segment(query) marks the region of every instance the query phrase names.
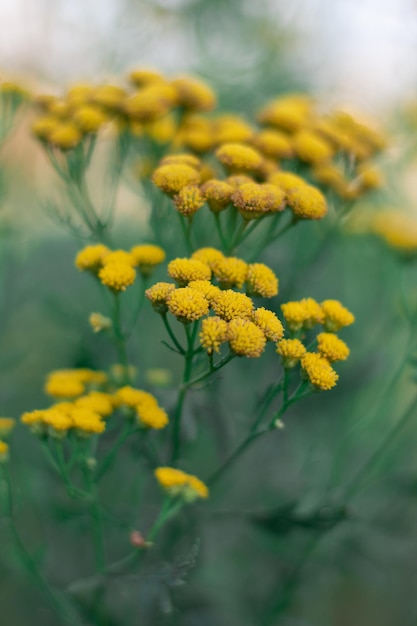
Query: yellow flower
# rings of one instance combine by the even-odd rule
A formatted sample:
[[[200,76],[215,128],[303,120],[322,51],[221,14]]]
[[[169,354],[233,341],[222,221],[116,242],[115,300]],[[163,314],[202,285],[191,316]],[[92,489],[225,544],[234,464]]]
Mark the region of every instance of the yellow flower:
[[[43,116],[34,121],[32,125],[32,133],[37,137],[42,140],[48,140],[50,134],[54,131],[56,127],[59,122],[56,117],[50,116]]]
[[[240,186],[233,194],[232,201],[243,217],[248,220],[260,217],[268,213],[275,213],[281,211],[285,208],[285,196],[284,192],[274,185],[268,184],[248,183]]]
[[[107,417],[111,415],[114,411],[114,404],[113,399],[111,395],[103,392],[91,391],[88,395],[82,396],[76,400],[74,404],[78,408],[84,408],[89,409],[97,413],[102,417]]]
[[[221,180],[211,179],[204,183],[201,189],[201,191],[205,198],[211,211],[218,213],[227,208],[228,204],[230,204],[232,195],[234,191],[234,188],[226,182]]]
[[[231,350],[236,354],[240,356],[244,356],[254,358],[260,357],[266,345],[266,337],[260,328],[254,323],[248,319],[234,318],[228,324],[228,339]]]
[[[319,353],[330,362],[342,360],[346,360],[351,352],[345,342],[332,333],[328,333],[324,332],[317,335],[318,349]]]
[[[213,267],[213,271],[214,275],[222,287],[234,287],[241,288],[246,280],[248,266],[246,262],[236,257],[223,257],[216,262]]]
[[[45,392],[52,397],[61,398],[75,398],[81,395],[85,392],[85,384],[76,376],[70,371],[63,370],[62,371],[58,371],[50,373],[47,379],[45,387]]]
[[[187,116],[180,127],[174,140],[174,145],[178,146],[182,146],[198,153],[204,153],[211,149],[213,145],[213,135],[211,122],[207,119],[194,115],[192,116]]]
[[[195,476],[188,474],[179,469],[167,467],[158,467],[155,471],[155,475],[162,488],[172,497],[182,497],[186,501],[192,501],[198,498],[207,498],[209,494],[207,486]]]
[[[311,114],[311,102],[309,98],[303,95],[290,95],[278,98],[268,103],[260,112],[258,118],[261,123],[270,125],[289,132],[294,132],[305,126],[308,122]]]
[[[188,283],[188,287],[197,291],[203,294],[210,304],[212,299],[217,295],[220,290],[217,286],[213,285],[209,280],[193,280]]]
[[[316,181],[322,185],[330,187],[340,194],[347,187],[348,183],[344,176],[343,172],[336,166],[332,163],[327,163],[323,164],[319,164],[312,169],[312,174]]]
[[[131,71],[129,74],[129,80],[137,86],[141,86],[161,81],[164,82],[164,77],[160,73],[160,72],[152,68],[141,67]]]
[[[263,332],[267,340],[275,342],[279,341],[284,336],[284,329],[282,324],[275,313],[262,307],[259,307],[253,313],[252,320]]]
[[[8,444],[5,442],[0,440],[0,463],[4,463],[8,460],[9,448]]]
[[[281,305],[281,308],[288,326],[293,331],[298,331],[303,327],[307,329],[311,328],[316,324],[323,322],[323,312],[321,307],[313,298],[305,298],[299,301],[289,302]]]
[[[326,300],[321,303],[322,311],[324,315],[324,327],[329,332],[336,332],[342,328],[351,324],[354,323],[355,319],[354,315],[337,300]]]
[[[89,321],[90,325],[95,333],[100,332],[104,330],[108,330],[112,328],[112,320],[109,318],[97,312],[92,312],[89,317]]]
[[[178,104],[183,107],[191,111],[208,111],[213,109],[216,105],[216,98],[215,94],[210,87],[203,82],[189,76],[181,76],[171,81],[178,95]]]
[[[229,321],[235,318],[243,318],[250,319],[252,315],[254,306],[252,300],[244,294],[229,289],[221,290],[211,298],[211,306],[214,312],[223,319]]]
[[[228,171],[236,173],[241,172],[250,172],[258,170],[262,163],[262,155],[256,150],[246,145],[238,143],[225,143],[216,152],[216,157],[224,166]]]
[[[99,278],[103,285],[104,285],[115,292],[125,291],[127,287],[134,283],[136,276],[136,271],[131,265],[121,262],[113,262],[105,265],[99,272]]]
[[[316,164],[328,161],[333,157],[333,150],[330,144],[316,133],[308,130],[303,130],[295,135],[293,139],[293,144],[296,155],[302,160],[308,163]]]
[[[21,417],[21,422],[29,427],[34,434],[39,435],[45,435],[45,429],[43,421],[44,411],[40,410],[33,410],[35,411],[25,412]]]
[[[268,179],[269,183],[276,186],[282,190],[286,193],[288,193],[303,187],[306,185],[306,181],[299,176],[290,172],[279,171],[270,175]]]
[[[76,110],[73,115],[73,120],[82,131],[88,133],[96,133],[108,120],[107,115],[97,107],[90,105],[85,105]]]
[[[2,417],[0,417],[0,438],[3,439],[7,438],[10,434],[14,428],[16,423],[16,420],[12,418]]]
[[[108,248],[100,243],[95,245],[89,245],[87,246],[77,254],[75,262],[77,268],[81,271],[88,270],[94,273],[96,273],[100,268],[102,266],[104,257],[110,252]]]
[[[140,405],[145,404],[153,404],[156,406],[158,403],[155,397],[151,394],[143,390],[139,389],[127,385],[118,389],[115,394],[115,401],[119,404],[124,405],[130,408],[135,408]]]
[[[258,132],[253,138],[252,142],[256,148],[268,157],[275,159],[283,159],[290,158],[293,154],[293,148],[289,137],[285,133],[272,129],[266,129]]]
[[[228,325],[226,321],[216,316],[211,316],[202,320],[201,331],[199,336],[201,345],[206,349],[209,354],[213,354],[213,351],[219,353],[221,344],[227,341],[228,335]]]
[[[177,128],[175,119],[171,115],[167,115],[162,118],[151,122],[144,123],[142,127],[144,132],[156,142],[160,144],[169,144],[174,138]],[[139,121],[132,121],[131,125],[139,125]]]
[[[196,250],[192,255],[192,258],[201,261],[205,263],[212,269],[213,269],[216,263],[224,258],[224,256],[222,252],[214,248],[210,247],[205,247]]]
[[[177,210],[180,214],[188,217],[194,215],[205,203],[205,198],[200,189],[197,185],[187,185],[181,189],[179,193],[174,198],[174,203]]]
[[[148,428],[157,429],[162,429],[169,423],[168,416],[165,410],[157,405],[151,402],[144,402],[136,407],[136,411],[138,422],[142,425]]]
[[[323,218],[327,212],[327,205],[325,197],[323,195],[317,188],[310,185],[304,184],[304,185],[287,193],[287,202],[291,209],[294,215],[298,219],[309,219],[318,220]]]
[[[149,122],[157,120],[167,114],[176,103],[177,96],[175,90],[168,84],[161,82],[156,82],[141,89],[127,98],[124,102],[123,107],[126,113],[131,117],[142,122]]]
[[[78,127],[70,122],[58,122],[55,127],[51,131],[47,138],[48,142],[60,149],[67,150],[74,148],[81,142],[82,134]]]
[[[177,163],[171,163],[166,165],[162,165],[155,170],[152,177],[153,183],[164,192],[170,195],[177,195],[183,187],[190,185],[197,184],[200,182],[200,175],[198,171],[188,165]]]
[[[311,353],[307,352],[301,359],[301,365],[304,372],[310,383],[320,390],[329,390],[335,386],[339,377],[327,360],[317,353]]]
[[[298,339],[283,339],[277,343],[277,352],[282,358],[284,368],[291,368],[295,366],[301,358],[305,355],[307,351],[305,347],[302,342]]]
[[[123,88],[116,85],[106,84],[97,86],[91,95],[91,99],[94,103],[104,107],[107,109],[119,111],[127,96],[126,92]]]
[[[185,286],[189,281],[204,280],[211,280],[211,268],[204,262],[194,258],[190,259],[184,258],[178,258],[171,261],[168,265],[167,271],[169,276],[175,280],[180,286]]]
[[[78,83],[69,88],[66,95],[66,100],[72,108],[74,106],[77,107],[82,106],[87,104],[93,92],[93,87],[89,84]]]
[[[236,115],[225,114],[215,118],[213,126],[214,142],[217,146],[224,143],[239,142],[245,142],[250,140],[254,132],[251,126],[243,119]]]
[[[234,191],[235,190],[241,187],[242,185],[256,182],[250,176],[242,174],[237,174],[239,175],[234,175],[228,176],[225,180],[226,183],[233,187]]]
[[[375,216],[371,223],[371,230],[385,241],[388,246],[406,255],[412,256],[417,253],[417,221],[413,216],[401,211],[395,211],[385,210]]]
[[[133,247],[130,252],[134,260],[134,265],[138,267],[142,275],[147,276],[154,270],[155,266],[164,262],[166,255],[164,250],[160,246],[149,244],[144,244]]]
[[[135,256],[130,252],[120,249],[112,251],[108,251],[108,253],[104,255],[102,262],[104,266],[111,263],[119,263],[135,266]]]
[[[176,317],[180,321],[184,323],[195,321],[208,314],[209,310],[209,305],[207,299],[199,292],[188,287],[184,287],[175,290],[170,294],[167,302],[170,313]]]
[[[384,184],[384,179],[382,174],[380,170],[376,167],[368,163],[363,163],[358,165],[358,169],[359,181],[361,189],[366,191],[381,188]]]
[[[70,415],[66,412],[59,410],[55,406],[43,411],[43,415],[42,422],[48,427],[48,431],[51,436],[59,438],[65,437],[68,431],[73,427],[74,423],[72,418],[72,414]]]
[[[248,264],[246,280],[247,290],[248,295],[268,298],[272,298],[278,294],[278,279],[273,271],[269,267],[262,263]]]
[[[73,426],[81,437],[86,437],[104,432],[106,426],[100,415],[92,410],[87,408],[74,408],[71,415],[73,424]]]
[[[169,296],[175,289],[175,285],[171,283],[163,282],[158,282],[149,288],[145,291],[145,295],[150,301],[153,307],[158,313],[163,314],[168,311],[167,301]]]
[[[189,154],[185,153],[180,153],[176,154],[168,155],[161,160],[160,165],[162,166],[175,164],[176,165],[185,165],[190,167],[198,171],[201,167],[201,162],[199,158],[194,155]]]

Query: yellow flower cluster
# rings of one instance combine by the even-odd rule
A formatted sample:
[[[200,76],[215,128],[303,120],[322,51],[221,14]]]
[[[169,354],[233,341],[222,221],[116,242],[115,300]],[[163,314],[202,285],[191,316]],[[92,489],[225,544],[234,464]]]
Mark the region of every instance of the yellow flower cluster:
[[[156,478],[161,486],[171,497],[182,498],[187,502],[191,502],[198,498],[204,499],[208,497],[209,493],[208,487],[198,478],[183,471],[175,468],[167,467],[158,467],[155,471]]]
[[[378,236],[391,248],[402,255],[409,257],[414,257],[417,253],[417,220],[414,216],[403,211],[385,210],[375,215],[371,221],[369,229]]]
[[[141,427],[155,429],[159,430],[165,427],[169,422],[167,414],[165,410],[159,406],[157,399],[151,394],[143,390],[137,389],[130,386],[125,386],[117,390],[115,396],[119,405],[123,405],[135,411],[136,419],[138,423]]]
[[[322,309],[318,303],[313,298],[305,298],[299,301],[290,302],[280,305],[288,327],[292,332],[296,332],[303,328],[307,329],[323,322],[324,316]]]
[[[300,359],[305,355],[307,351],[303,343],[297,338],[291,339],[282,339],[277,345],[277,352],[282,358],[283,364],[285,368],[291,368],[295,367]]]
[[[79,369],[65,370],[57,370],[53,371],[48,375],[45,386],[45,392],[49,395],[55,398],[72,399],[84,394],[87,388],[95,388],[100,387],[107,383],[107,377],[104,372],[87,369]]]
[[[41,410],[36,410],[24,413],[21,418],[22,423],[28,426],[36,434],[42,436],[49,435],[56,438],[62,438],[66,436],[69,431],[73,431],[80,437],[88,437],[104,432],[106,425],[102,415],[96,410],[70,402],[61,402],[47,409]]]
[[[338,375],[329,363],[327,359],[323,358],[320,354],[307,352],[301,359],[301,366],[304,373],[309,382],[315,387],[320,390],[329,390],[335,386],[339,377]]]

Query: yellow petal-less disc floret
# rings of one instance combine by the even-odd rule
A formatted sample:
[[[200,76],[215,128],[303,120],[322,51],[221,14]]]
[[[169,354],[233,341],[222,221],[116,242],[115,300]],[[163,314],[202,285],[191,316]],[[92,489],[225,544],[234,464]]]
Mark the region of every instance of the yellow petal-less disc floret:
[[[293,147],[290,138],[285,133],[272,129],[265,129],[260,131],[253,137],[252,142],[256,148],[268,157],[275,159],[283,159],[290,158],[293,154]]]
[[[240,185],[238,189],[232,194],[232,201],[234,205],[245,219],[255,219],[269,213],[275,213],[284,210],[285,206],[285,193],[275,185],[269,184],[260,184],[252,182]]]
[[[180,321],[184,323],[195,321],[208,314],[209,310],[209,304],[206,298],[199,292],[188,287],[184,287],[175,290],[170,294],[167,302],[170,313],[176,317]]]
[[[212,89],[208,85],[201,81],[189,76],[180,76],[171,82],[177,93],[179,105],[191,111],[199,112],[202,111],[211,111],[216,105],[216,96]]]
[[[301,363],[302,369],[310,383],[319,390],[329,390],[335,386],[339,377],[328,361],[319,354],[307,352],[301,359]]]
[[[139,90],[131,95],[124,101],[123,106],[124,111],[130,117],[141,122],[152,122],[166,115],[176,103],[177,95],[174,89],[168,84],[162,82],[158,82],[149,85]]]
[[[226,321],[216,316],[211,316],[202,320],[201,331],[199,336],[201,345],[207,350],[208,354],[215,352],[219,353],[221,344],[227,341],[228,335],[228,325]]]
[[[253,172],[259,169],[262,163],[262,155],[256,150],[244,144],[236,143],[225,143],[216,152],[216,156],[217,158],[229,172],[238,173]]]
[[[211,211],[218,213],[226,209],[231,201],[231,197],[235,190],[231,185],[224,181],[214,179],[210,179],[201,186],[201,191],[204,196]]]
[[[300,359],[305,355],[307,351],[305,347],[302,342],[298,339],[282,339],[277,345],[277,352],[282,358],[283,366],[286,368],[290,368],[295,367]]]
[[[164,428],[169,423],[168,416],[165,410],[151,402],[144,402],[136,407],[136,413],[139,424],[147,428],[158,429],[158,430]]]
[[[295,152],[299,159],[311,164],[316,164],[328,161],[332,158],[333,154],[332,146],[318,134],[312,131],[304,130],[296,134],[293,139],[293,145]]]
[[[201,480],[194,476],[186,473],[179,469],[168,467],[158,467],[155,471],[155,475],[160,485],[167,493],[173,497],[183,497],[185,501],[192,501],[198,498],[207,498],[209,494],[208,488]]]
[[[46,141],[54,130],[59,122],[56,117],[50,116],[42,116],[34,121],[32,125],[32,132],[38,139]]]
[[[296,131],[306,126],[311,115],[311,101],[307,96],[297,94],[293,95],[290,95],[278,98],[268,103],[260,112],[258,116],[260,122],[264,124],[270,125],[291,133]]]
[[[330,362],[344,360],[348,358],[350,351],[346,343],[333,333],[324,333],[317,334],[318,352]]]
[[[125,291],[127,287],[134,283],[136,276],[136,271],[131,265],[121,262],[113,262],[111,263],[106,263],[104,267],[101,268],[98,275],[101,282],[110,289],[115,292]]]
[[[235,318],[228,323],[228,339],[231,350],[237,355],[252,358],[256,358],[260,357],[266,346],[266,337],[260,328],[253,322],[247,319]]]
[[[52,372],[48,377],[45,386],[45,392],[49,395],[56,398],[75,398],[81,395],[85,392],[85,384],[71,373],[62,372],[58,371],[59,372]]]
[[[282,190],[286,193],[290,192],[306,185],[306,181],[301,177],[297,175],[290,172],[284,171],[279,171],[272,174],[268,177],[268,182],[276,186]]]
[[[177,195],[181,190],[183,188],[189,185],[194,185],[200,183],[200,175],[198,171],[191,166],[179,163],[172,163],[170,164],[162,165],[155,170],[152,177],[152,181],[156,186],[169,195]]]
[[[212,299],[217,295],[220,290],[220,288],[214,285],[208,280],[196,280],[188,282],[188,287],[189,287],[203,294],[210,304]]]
[[[224,258],[224,256],[222,252],[214,248],[210,247],[205,247],[196,250],[192,255],[192,259],[197,259],[207,264],[212,270],[216,263]]]
[[[51,131],[47,138],[48,142],[54,146],[62,150],[69,150],[77,146],[81,142],[82,134],[78,127],[74,124],[70,122],[59,122]]]
[[[402,254],[412,257],[417,254],[417,220],[410,214],[405,213],[404,211],[384,210],[376,215],[372,220],[370,225],[371,231],[383,239],[388,246]]]
[[[7,462],[9,454],[9,445],[5,442],[1,440],[0,441],[0,463],[4,463]]]
[[[105,113],[97,107],[90,105],[85,105],[77,109],[73,114],[73,120],[82,131],[88,133],[96,133],[109,119]]]
[[[92,312],[89,317],[89,322],[91,327],[95,333],[100,332],[104,330],[110,330],[113,324],[111,319],[97,312]]]
[[[263,307],[259,307],[253,313],[252,320],[263,332],[267,340],[275,342],[279,341],[284,336],[284,329],[282,324],[275,313]]]
[[[55,407],[51,407],[43,412],[43,422],[48,428],[49,434],[53,437],[60,438],[65,437],[69,430],[74,426],[74,422],[72,418],[72,414],[60,410]]]
[[[133,247],[130,252],[134,260],[134,265],[137,266],[142,275],[147,276],[153,271],[156,266],[164,262],[166,255],[165,251],[159,246],[151,244],[141,244]]]
[[[236,292],[231,289],[224,290],[221,290],[211,298],[211,306],[214,312],[224,320],[229,321],[235,318],[242,318],[251,319],[254,307],[253,301],[249,297],[242,293]]]
[[[268,298],[272,298],[278,294],[278,279],[273,271],[269,267],[262,263],[254,263],[248,265],[247,270],[246,283],[248,295]]]
[[[213,273],[218,282],[224,287],[228,288],[233,287],[241,288],[245,282],[247,276],[248,266],[246,262],[236,257],[224,257],[216,262],[213,267]]]
[[[131,71],[128,76],[131,82],[132,82],[137,86],[141,86],[165,80],[159,71],[153,68],[140,67]]]
[[[201,167],[201,160],[196,156],[191,154],[185,153],[179,153],[177,154],[171,154],[164,157],[160,162],[160,166],[170,165],[175,164],[185,165],[190,167],[198,171]]]
[[[226,143],[236,142],[240,142],[244,143],[250,140],[253,135],[254,131],[250,125],[243,119],[237,115],[223,114],[215,119],[213,124],[214,144],[219,145]]]
[[[315,186],[305,184],[287,193],[287,203],[291,209],[296,219],[305,219],[318,220],[323,218],[327,213],[327,204],[324,196]]]
[[[0,439],[6,439],[10,434],[14,428],[16,424],[16,420],[12,418],[4,417],[0,417]]]
[[[133,267],[136,263],[134,255],[130,252],[120,249],[112,251],[109,251],[103,258],[102,264],[105,265],[113,263],[119,263],[131,265]]]
[[[350,325],[354,323],[355,319],[354,315],[337,300],[326,300],[321,303],[322,311],[324,315],[324,327],[329,332],[337,332],[342,328]]]
[[[73,426],[81,437],[86,437],[104,432],[106,426],[100,415],[98,413],[86,408],[74,408],[71,414]]]
[[[169,276],[175,280],[180,286],[186,286],[190,281],[203,280],[210,280],[212,273],[210,267],[204,262],[194,258],[190,259],[186,258],[178,258],[171,261],[168,265],[167,271]]]
[[[187,217],[194,215],[205,203],[205,198],[200,189],[197,185],[187,185],[181,189],[179,193],[173,198],[176,209],[179,213]]]
[[[104,257],[109,254],[110,250],[102,244],[96,244],[87,246],[77,254],[75,262],[77,268],[81,271],[88,270],[95,273],[102,267]]]
[[[156,398],[150,393],[140,389],[138,389],[128,385],[125,385],[117,390],[115,394],[115,398],[116,402],[120,405],[124,405],[130,408],[135,408],[144,404],[152,404],[156,406],[158,403]]]
[[[88,395],[79,397],[74,403],[77,408],[86,408],[98,413],[102,417],[109,417],[114,411],[115,407],[113,397],[109,394],[103,392],[91,391]]]
[[[153,307],[158,313],[163,314],[167,312],[168,310],[167,302],[170,294],[174,291],[176,287],[173,283],[161,282],[156,283],[145,291],[145,295],[150,301]]]

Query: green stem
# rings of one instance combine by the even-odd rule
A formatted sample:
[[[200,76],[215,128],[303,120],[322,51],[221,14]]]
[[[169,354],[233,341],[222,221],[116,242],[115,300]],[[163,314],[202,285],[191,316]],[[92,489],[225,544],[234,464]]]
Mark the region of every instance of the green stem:
[[[178,341],[171,327],[166,313],[162,313],[161,316],[165,327],[172,341],[179,352],[184,355],[185,354],[185,350],[184,349]]]
[[[229,353],[229,354],[216,364],[211,366],[210,368],[201,374],[190,380],[186,384],[184,383],[187,388],[189,388],[198,383],[202,381],[211,375],[219,370],[231,361],[231,360],[237,356],[233,353]]]
[[[110,468],[114,462],[121,447],[124,443],[136,429],[134,424],[130,421],[126,421],[125,425],[108,454],[106,455],[96,473],[96,481],[98,482]]]
[[[214,212],[213,214],[215,222],[216,227],[219,237],[223,251],[226,252],[228,245],[227,241],[223,232],[223,230],[221,222],[220,213]]]
[[[181,226],[183,232],[186,245],[188,254],[191,255],[193,252],[193,247],[191,239],[191,235],[192,217],[185,218],[183,215],[179,214]]]
[[[115,340],[119,363],[124,367],[124,380],[125,384],[130,384],[129,363],[127,350],[126,339],[122,329],[120,294],[116,293],[115,292],[114,297],[113,326],[114,336]]]
[[[234,253],[237,247],[241,241],[243,234],[250,222],[242,217],[242,221],[234,237],[232,237],[231,242],[229,246],[227,251],[229,255]]]
[[[256,439],[261,435],[269,431],[265,429],[258,431],[251,431],[248,435],[237,447],[232,453],[209,478],[206,482],[211,489],[220,479],[224,474],[236,461],[246,450],[252,443]]]

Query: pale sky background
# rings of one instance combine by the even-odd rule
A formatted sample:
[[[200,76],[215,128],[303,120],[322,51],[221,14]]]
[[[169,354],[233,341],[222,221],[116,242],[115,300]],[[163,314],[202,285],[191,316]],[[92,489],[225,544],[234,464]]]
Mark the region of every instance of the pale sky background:
[[[32,77],[55,83],[67,83],[80,78],[89,79],[119,73],[136,64],[154,65],[165,71],[179,72],[196,66],[195,61],[201,53],[196,36],[180,17],[180,9],[193,4],[193,0],[0,0],[0,71],[6,75]],[[273,34],[275,25],[285,24],[297,35],[289,53],[307,74],[309,80],[319,91],[372,108],[390,106],[405,96],[417,96],[417,0],[264,0],[243,0],[239,5],[244,14],[257,19],[262,16]],[[232,42],[227,47],[227,24],[221,21],[218,41],[214,32],[206,32],[206,36],[216,42],[219,58],[233,66]],[[255,51],[251,50],[249,41],[247,62],[252,62]]]

